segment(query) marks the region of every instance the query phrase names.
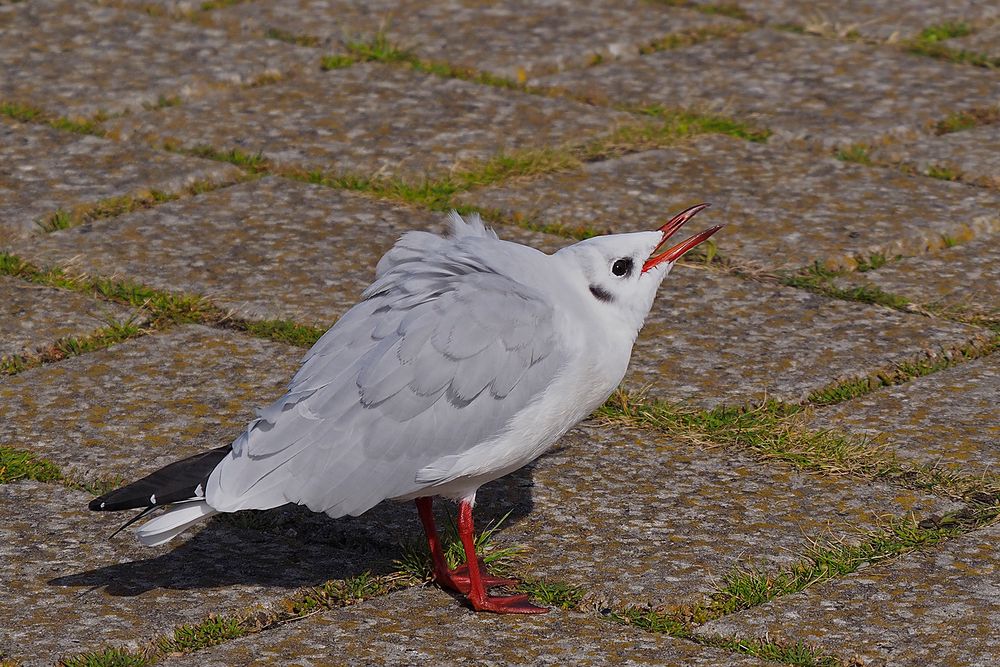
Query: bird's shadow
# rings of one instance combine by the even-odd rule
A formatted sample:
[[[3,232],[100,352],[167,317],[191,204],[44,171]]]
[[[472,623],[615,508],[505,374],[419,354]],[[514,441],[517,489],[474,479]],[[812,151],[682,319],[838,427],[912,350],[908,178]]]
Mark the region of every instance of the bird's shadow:
[[[408,545],[423,545],[425,537],[413,503],[384,502],[360,516],[335,519],[292,505],[265,511],[243,512],[215,517],[205,527],[173,548],[149,558],[121,562],[49,579],[49,585],[83,587],[82,595],[100,589],[113,596],[136,596],[156,589],[185,590],[241,585],[287,588],[321,585],[327,581],[350,578],[366,572],[377,575],[388,574],[399,567],[393,562],[401,557]],[[475,513],[477,531],[501,521],[496,536],[530,512],[533,464],[479,489]],[[438,499],[435,503],[439,532],[445,534],[454,521],[455,504]],[[143,554],[127,530],[114,540],[133,540],[123,550],[128,556]]]

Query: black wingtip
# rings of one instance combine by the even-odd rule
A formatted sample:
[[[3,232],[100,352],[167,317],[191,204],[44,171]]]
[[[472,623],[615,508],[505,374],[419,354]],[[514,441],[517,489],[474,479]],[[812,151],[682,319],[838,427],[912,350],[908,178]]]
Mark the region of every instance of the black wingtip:
[[[231,446],[227,445],[177,461],[145,477],[93,499],[87,506],[93,511],[116,511],[160,506],[192,499],[203,496],[205,487],[212,471],[231,450]]]

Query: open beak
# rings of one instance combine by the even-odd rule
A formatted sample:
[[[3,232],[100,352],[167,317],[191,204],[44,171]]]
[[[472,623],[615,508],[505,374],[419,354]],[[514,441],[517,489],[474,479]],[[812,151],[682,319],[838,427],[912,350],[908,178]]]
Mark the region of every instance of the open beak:
[[[706,240],[721,229],[723,225],[712,227],[689,238],[669,248],[658,255],[653,254],[643,265],[642,272],[645,272],[664,262],[673,263],[686,253]],[[657,250],[661,246],[693,217],[698,213],[708,207],[709,203],[703,203],[691,207],[678,214],[659,229],[663,236]]]

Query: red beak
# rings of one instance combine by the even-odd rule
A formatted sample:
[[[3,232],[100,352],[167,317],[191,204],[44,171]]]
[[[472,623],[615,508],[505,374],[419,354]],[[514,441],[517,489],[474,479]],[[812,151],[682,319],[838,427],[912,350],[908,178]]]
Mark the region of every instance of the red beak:
[[[671,247],[659,255],[652,255],[643,265],[642,272],[645,272],[664,262],[674,262],[693,248],[706,240],[721,229],[723,225],[712,227],[689,238]],[[689,208],[678,214],[659,229],[663,235],[660,246],[665,242],[698,213],[708,207],[709,203],[703,203]]]

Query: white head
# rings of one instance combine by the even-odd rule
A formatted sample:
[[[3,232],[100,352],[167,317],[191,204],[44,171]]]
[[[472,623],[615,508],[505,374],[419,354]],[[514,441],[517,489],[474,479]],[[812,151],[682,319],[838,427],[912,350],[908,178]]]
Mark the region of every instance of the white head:
[[[587,296],[592,301],[597,312],[606,314],[607,319],[619,321],[637,335],[650,311],[657,289],[676,261],[687,252],[713,235],[721,226],[712,227],[657,254],[657,250],[690,219],[709,204],[699,204],[680,213],[656,231],[609,235],[591,238],[562,249],[555,255],[565,257],[580,273],[586,284]]]

